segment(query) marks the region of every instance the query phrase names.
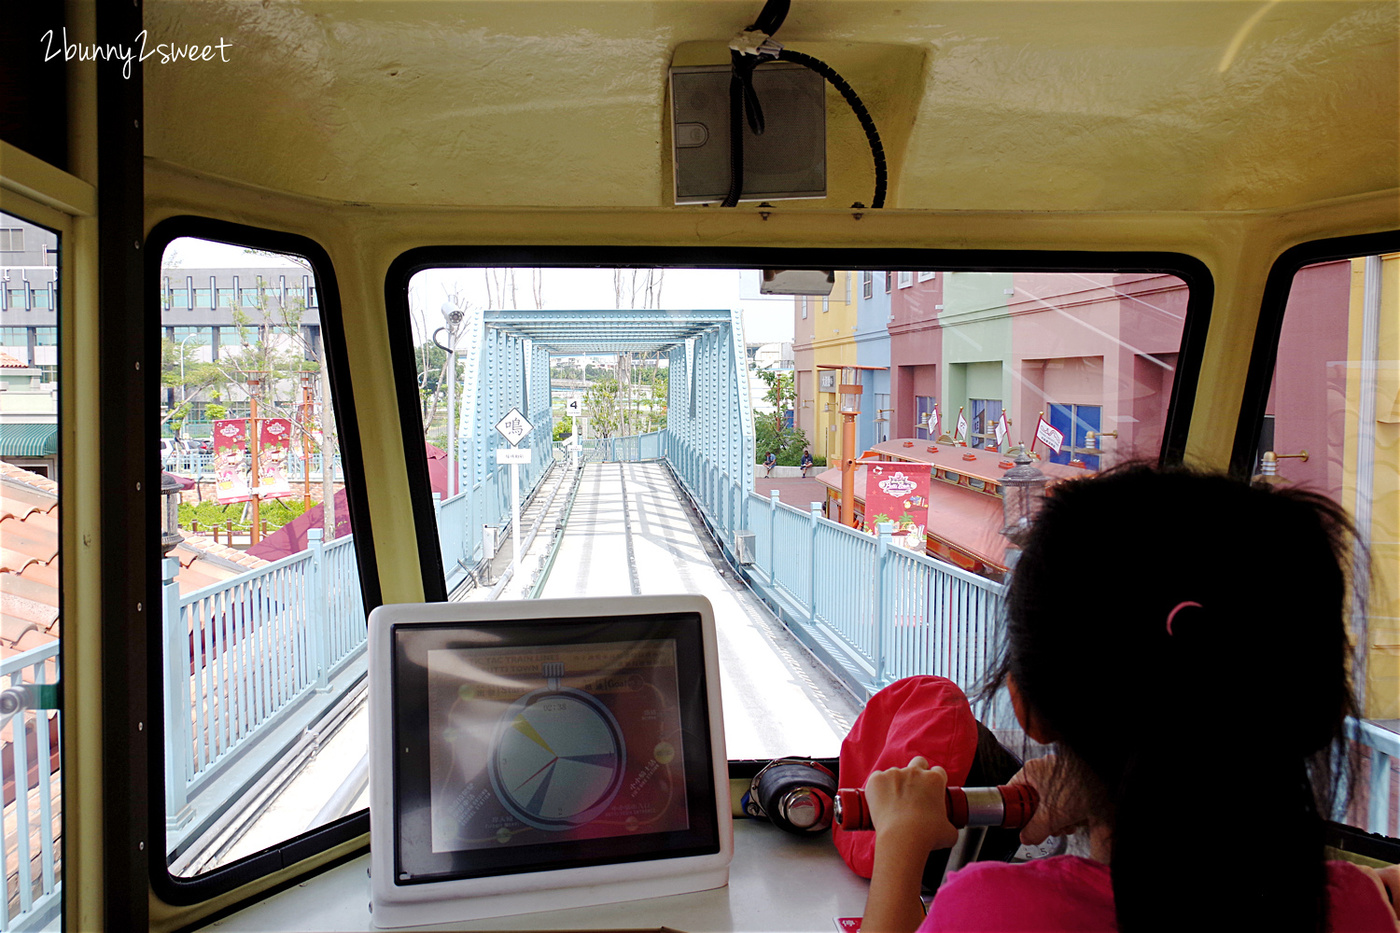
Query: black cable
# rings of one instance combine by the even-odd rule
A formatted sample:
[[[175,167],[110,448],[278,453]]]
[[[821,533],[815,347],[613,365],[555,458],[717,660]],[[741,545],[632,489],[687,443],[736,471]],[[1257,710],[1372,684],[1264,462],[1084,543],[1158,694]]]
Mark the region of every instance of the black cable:
[[[748,28],[752,30],[759,30],[771,37],[783,23],[790,8],[790,0],[767,0],[755,22]]]
[[[762,57],[731,50],[730,115],[730,159],[731,179],[729,192],[721,203],[722,208],[736,206],[742,193],[744,160],[743,147],[743,131],[746,120],[754,135],[762,135],[765,127],[762,109],[752,84],[753,73]],[[776,59],[802,65],[818,73],[839,92],[855,114],[865,133],[874,162],[875,186],[871,209],[882,208],[886,198],[888,179],[887,163],[883,145],[872,117],[858,95],[845,79],[823,61],[803,53],[782,49],[776,53]],[[790,8],[790,0],[767,0],[759,16],[747,31],[759,31],[770,38],[782,24]],[[861,207],[858,201],[853,207]]]
[[[752,75],[759,62],[759,57],[731,51],[732,72],[729,92],[730,106],[730,159],[731,179],[729,191],[721,205],[726,208],[736,206],[742,193],[744,160],[743,149],[743,128],[747,111],[747,121],[755,135],[762,135],[765,127],[762,109],[752,85]],[[790,8],[790,0],[767,0],[759,15],[746,31],[760,31],[766,36],[772,36],[783,23]]]
[[[732,65],[729,93],[730,113],[729,125],[730,139],[730,167],[731,177],[729,191],[720,206],[725,207],[736,207],[742,191],[744,172],[744,112],[749,101],[753,100],[753,107],[757,110],[757,101],[751,85],[752,74],[758,62],[756,58],[731,51]],[[757,115],[756,134],[761,134],[763,129],[761,108]],[[749,118],[752,123],[756,118],[751,109]]]
[[[855,91],[834,69],[812,56],[785,49],[777,54],[780,60],[801,64],[823,76],[844,98],[855,114],[865,132],[871,150],[875,172],[875,190],[871,206],[875,209],[882,208],[886,197],[888,174],[885,152],[873,119]]]

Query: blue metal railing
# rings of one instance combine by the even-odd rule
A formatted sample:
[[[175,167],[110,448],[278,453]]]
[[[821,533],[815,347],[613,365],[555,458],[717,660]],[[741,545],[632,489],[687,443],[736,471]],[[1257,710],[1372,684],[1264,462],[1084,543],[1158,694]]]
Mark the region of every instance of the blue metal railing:
[[[18,712],[4,728],[4,740],[9,746],[8,762],[0,755],[0,784],[4,786],[2,837],[0,841],[0,874],[4,895],[0,900],[0,931],[34,931],[56,922],[61,903],[61,809],[60,779],[55,769],[61,718],[56,711],[39,710]],[[0,660],[0,687],[7,689],[21,684],[58,683],[59,642],[54,641]]]
[[[749,571],[756,588],[805,639],[822,646],[825,658],[857,693],[869,694],[896,679],[917,674],[944,675],[969,691],[977,685],[990,663],[1003,600],[1002,585],[893,544],[888,533],[875,537],[821,517],[819,502],[806,513],[781,503],[775,494],[767,498],[750,493],[747,514],[754,541],[754,562]]]
[[[165,560],[164,621],[167,816],[173,826],[185,825],[193,815],[189,807],[192,796],[209,783],[310,694],[328,689],[329,679],[365,652],[366,624],[352,535],[322,546],[320,529],[310,530],[308,549],[224,582],[182,595],[175,580],[179,562]]]
[[[591,443],[598,451],[598,459],[611,462],[653,460],[659,459],[664,455],[663,432],[658,431],[645,434],[631,436],[603,438]],[[585,447],[590,446],[590,442],[585,442]]]
[[[1365,749],[1367,754],[1366,809],[1364,816],[1364,828],[1369,832],[1400,837],[1400,827],[1397,823],[1397,813],[1391,808],[1392,773],[1400,759],[1400,735],[1371,722],[1348,719],[1347,734]]]

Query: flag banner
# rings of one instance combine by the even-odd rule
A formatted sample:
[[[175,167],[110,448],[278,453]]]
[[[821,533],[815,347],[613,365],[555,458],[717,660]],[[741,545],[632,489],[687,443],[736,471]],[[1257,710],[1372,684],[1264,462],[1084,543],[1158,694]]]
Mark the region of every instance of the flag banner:
[[[928,510],[931,464],[879,462],[867,462],[866,475],[865,530],[872,534],[878,534],[878,524],[891,521],[895,526],[891,542],[917,553],[924,553],[926,548],[925,534]]]
[[[965,417],[962,409],[960,409],[956,425],[956,430],[954,436],[954,441],[958,442],[959,437],[961,437],[961,443],[966,447],[968,435],[968,423]]]
[[[1050,454],[1059,453],[1063,442],[1063,434],[1048,423],[1042,415],[1037,425],[1036,438],[1047,447]]]
[[[215,494],[218,502],[225,503],[245,501],[251,498],[252,493],[249,474],[250,464],[247,447],[247,424],[245,419],[214,420],[212,434],[214,445],[213,469],[215,474]]]
[[[259,479],[254,493],[266,497],[288,497],[293,494],[287,473],[287,458],[290,446],[291,432],[291,421],[281,418],[260,419],[258,458]]]
[[[1009,421],[1007,417],[1005,409],[1003,409],[1001,416],[995,427],[996,442],[999,450],[1004,451],[1006,442],[1009,435]]]

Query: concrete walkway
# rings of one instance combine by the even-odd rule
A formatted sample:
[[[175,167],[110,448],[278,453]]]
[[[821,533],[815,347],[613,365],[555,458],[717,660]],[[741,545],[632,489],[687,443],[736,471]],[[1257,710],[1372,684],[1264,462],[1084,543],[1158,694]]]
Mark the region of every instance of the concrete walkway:
[[[790,755],[834,757],[858,710],[854,700],[804,650],[720,558],[662,463],[600,463],[587,465],[577,500],[542,597],[699,593],[707,597],[714,607],[718,632],[727,751],[730,759],[764,759]]]

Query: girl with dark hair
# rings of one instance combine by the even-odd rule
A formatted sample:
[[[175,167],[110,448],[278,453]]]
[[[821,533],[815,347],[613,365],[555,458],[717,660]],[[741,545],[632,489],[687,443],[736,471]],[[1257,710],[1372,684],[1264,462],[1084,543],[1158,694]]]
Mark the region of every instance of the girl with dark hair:
[[[982,862],[948,875],[924,918],[918,883],[928,852],[957,841],[942,804],[946,774],[916,757],[909,766],[874,773],[865,786],[877,837],[864,933],[922,930],[1164,930],[1395,930],[1400,871],[1378,872],[1324,859],[1324,820],[1345,796],[1349,764],[1343,723],[1357,712],[1350,681],[1351,651],[1345,619],[1350,599],[1362,599],[1367,579],[1348,580],[1355,535],[1339,506],[1316,494],[1249,485],[1221,476],[1134,466],[1057,486],[1027,536],[1010,584],[1001,658],[983,693],[987,698],[1004,684],[1028,738],[1055,746],[1054,756],[1030,761],[1014,780],[1035,784],[1043,802],[1021,839],[1030,844],[1076,829],[1086,830],[1091,857],[1059,856],[1021,864]]]

